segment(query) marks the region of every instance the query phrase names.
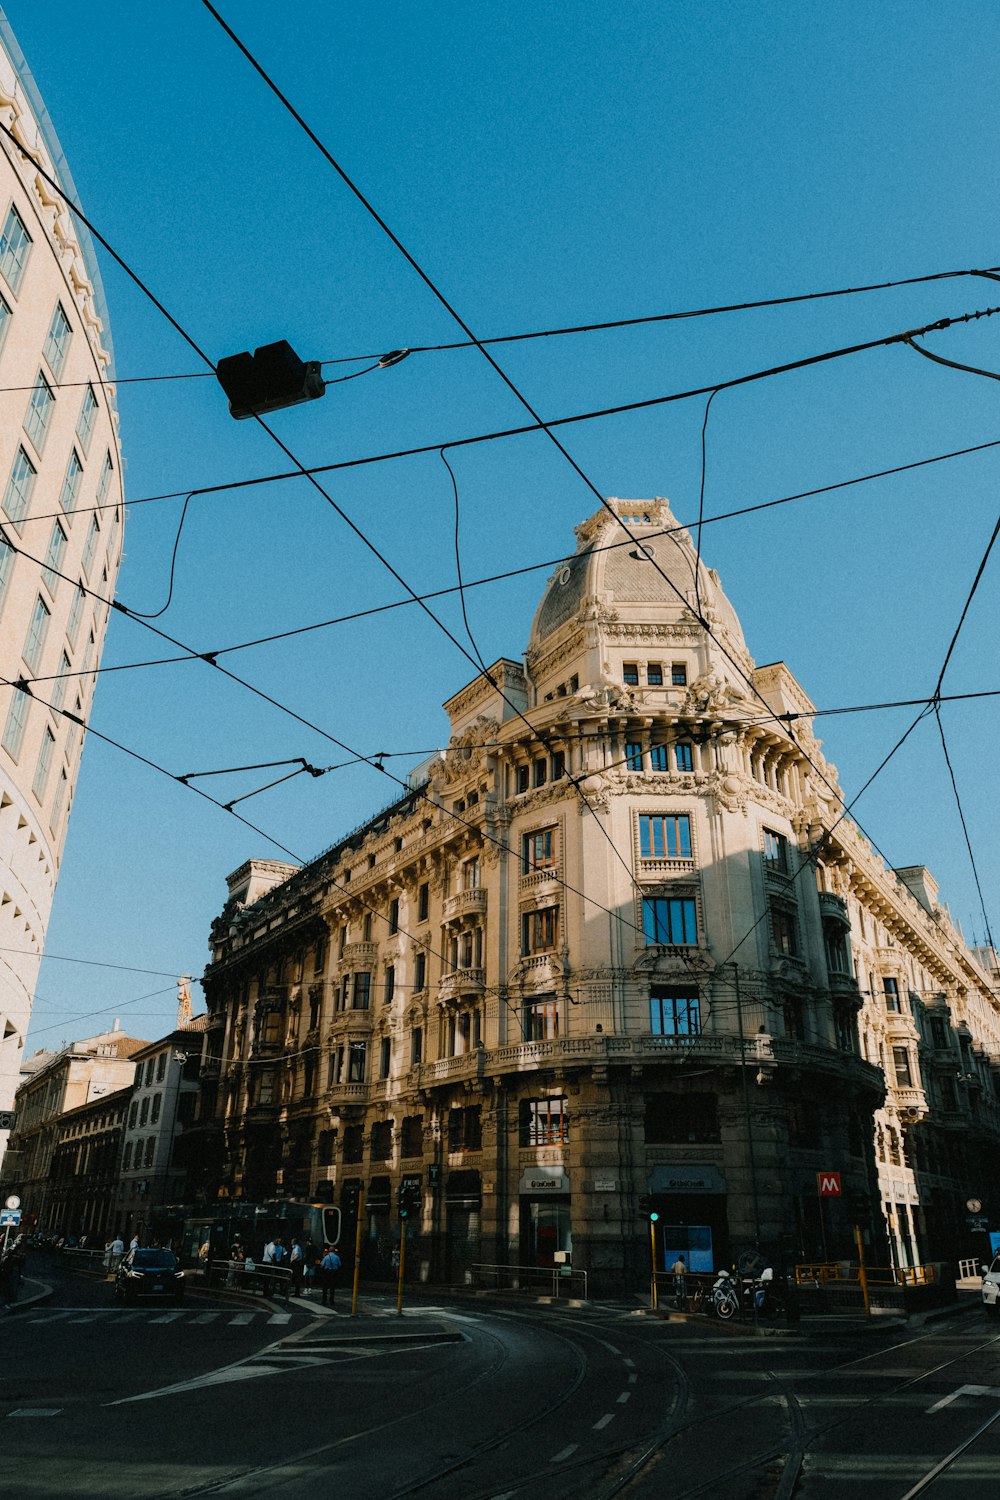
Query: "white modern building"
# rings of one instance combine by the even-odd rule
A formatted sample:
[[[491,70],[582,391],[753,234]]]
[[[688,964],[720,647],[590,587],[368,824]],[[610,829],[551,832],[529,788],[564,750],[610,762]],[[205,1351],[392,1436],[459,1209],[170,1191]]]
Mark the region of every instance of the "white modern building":
[[[19,144],[0,132],[0,1114],[12,1106],[90,709],[122,548],[122,480],[108,323],[97,263],[89,237],[44,178],[39,166],[75,199],[73,182],[41,98],[4,15],[0,11],[0,122]],[[0,1156],[8,1133],[0,1129]]]

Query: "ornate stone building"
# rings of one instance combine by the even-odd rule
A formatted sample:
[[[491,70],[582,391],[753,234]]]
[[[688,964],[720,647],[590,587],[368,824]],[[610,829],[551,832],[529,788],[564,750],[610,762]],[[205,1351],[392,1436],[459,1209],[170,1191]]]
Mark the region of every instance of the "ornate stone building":
[[[229,901],[212,927],[200,1124],[204,1196],[317,1196],[349,1206],[364,1185],[367,1250],[375,1266],[389,1262],[401,1185],[419,1191],[413,1252],[425,1277],[458,1279],[471,1263],[547,1265],[560,1258],[589,1271],[592,1290],[640,1284],[649,1271],[646,1199],[660,1212],[661,1254],[707,1269],[758,1243],[768,1255],[846,1256],[859,1219],[876,1262],[889,1259],[881,1201],[892,1204],[895,1255],[907,1259],[895,1207],[926,1182],[947,1196],[972,1190],[955,1156],[936,1148],[918,1170],[909,1146],[937,1115],[951,1129],[953,1098],[920,1079],[936,1061],[935,1015],[957,1061],[967,1040],[980,1078],[980,1126],[998,1137],[990,1060],[1000,1057],[999,1012],[991,979],[934,903],[923,871],[888,872],[845,818],[836,775],[811,730],[811,703],[784,663],[755,667],[731,604],[664,502],[609,502],[640,540],[631,542],[605,510],[578,527],[578,550],[548,581],[523,663],[502,659],[449,699],[450,748],[415,772],[406,795],[304,868],[253,859],[229,878]],[[912,1254],[934,1252],[934,1213],[913,1228]],[[841,1195],[820,1198],[817,1174],[839,1173]],[[887,1006],[891,978],[902,1009]]]
[[[0,11],[0,120],[30,157],[0,135],[0,987],[0,1111],[9,1110],[13,1100],[89,713],[122,547],[121,466],[108,323],[98,268],[89,237],[41,175],[36,162],[73,197],[75,189],[48,115],[6,20]],[[0,1156],[7,1132],[0,1130]]]
[[[25,1220],[41,1231],[80,1231],[84,1221],[72,1222],[70,1215],[81,1211],[82,1198],[68,1189],[66,1162],[78,1145],[87,1146],[79,1161],[99,1172],[101,1190],[83,1218],[90,1228],[104,1227],[114,1198],[124,1102],[135,1078],[134,1054],[148,1044],[119,1031],[117,1020],[113,1030],[69,1044],[56,1053],[43,1051],[25,1060],[15,1102],[17,1118],[0,1170],[0,1198],[15,1192],[21,1199]],[[103,1106],[114,1096],[114,1108]],[[74,1115],[67,1134],[68,1116]],[[87,1106],[82,1117],[75,1113]],[[113,1149],[107,1144],[113,1134]]]

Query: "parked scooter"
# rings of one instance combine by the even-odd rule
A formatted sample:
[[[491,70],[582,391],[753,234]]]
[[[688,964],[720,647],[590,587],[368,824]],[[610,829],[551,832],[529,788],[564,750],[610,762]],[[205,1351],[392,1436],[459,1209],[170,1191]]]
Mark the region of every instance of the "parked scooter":
[[[729,1270],[722,1268],[718,1272],[710,1294],[706,1302],[708,1312],[726,1321],[740,1313],[740,1296],[739,1285]]]

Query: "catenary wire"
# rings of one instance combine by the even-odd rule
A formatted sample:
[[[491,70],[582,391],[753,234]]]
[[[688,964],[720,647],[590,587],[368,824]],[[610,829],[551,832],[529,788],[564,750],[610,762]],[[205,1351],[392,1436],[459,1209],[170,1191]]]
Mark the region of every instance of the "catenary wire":
[[[432,294],[473,342],[513,395],[539,425],[601,505],[636,545],[639,540],[576,461],[551,430],[517,386],[487,350],[433,280],[412,255],[295,107],[209,0],[201,0],[204,6],[324,157],[337,174],[395,246]],[[714,634],[699,608],[696,612],[699,622],[734,668],[757,696],[762,697],[750,678]],[[828,778],[799,744],[800,751],[826,785],[831,786]],[[653,558],[655,569],[683,603],[683,596]],[[912,330],[905,336],[906,341],[930,329]],[[934,327],[951,326],[951,320],[940,320]],[[731,388],[734,382],[724,382],[718,388]],[[989,316],[1000,309],[988,309],[984,315]],[[789,729],[790,738],[798,745],[793,731]]]
[[[117,963],[103,962],[70,955],[53,954],[46,950],[40,955],[32,950],[26,950],[0,944],[0,952],[9,952],[31,957],[41,957],[47,962],[63,962],[127,972],[145,974],[154,976],[171,977],[171,971],[160,971]],[[183,971],[177,970],[177,975]]]
[[[423,281],[468,336],[476,342],[481,352],[516,398],[525,408],[598,500],[600,504],[636,545],[639,541],[551,430],[553,423],[545,424],[517,387],[476,338],[470,329],[436,286],[402,244],[303,119],[224,20],[209,0],[203,0],[203,4],[226,32],[266,83],[313,141],[342,179],[396,246]],[[321,487],[312,475],[306,475],[303,467],[286,446],[261,417],[257,416],[256,420],[323,495],[341,517],[409,592],[413,592],[365,534],[354,524],[346,514]],[[214,365],[211,360],[137,276],[96,230],[95,235],[136,284],[140,287],[198,355],[214,370]],[[942,319],[903,335],[895,335],[889,340],[878,340],[878,344],[909,339],[929,331],[954,326],[958,323],[971,321],[983,316],[991,316],[1000,309],[991,308],[954,319]],[[739,664],[718,640],[699,610],[699,622],[737,672],[747,683],[756,696],[761,697],[755,686]],[[781,373],[791,369],[797,369],[851,352],[860,352],[862,347],[876,347],[870,343],[864,346],[853,346],[850,351],[844,350],[805,360],[792,362],[786,366],[776,367],[771,373]],[[825,774],[799,745],[798,747],[822,781],[833,789]],[[742,377],[734,381],[719,383],[719,389],[729,388],[761,377],[755,375]],[[654,566],[674,593],[683,599],[681,593],[653,559]],[[1,128],[27,159],[34,161],[21,147],[7,127],[0,124]],[[436,621],[465,656],[470,656],[442,622]],[[66,202],[70,202],[49,175],[35,162],[37,167]],[[82,221],[92,228],[82,213],[76,209]],[[794,732],[789,728],[789,735],[797,745]],[[421,605],[429,615],[436,620],[425,604]],[[520,717],[524,717],[515,705],[511,704]],[[874,848],[879,849],[874,839],[870,839]],[[589,808],[590,804],[583,798],[585,805]],[[219,663],[212,662],[217,668]],[[499,691],[506,700],[506,695]]]
[[[132,1005],[173,992],[174,986],[169,986],[157,991],[147,993],[129,1000],[115,1002],[98,1010],[67,1017],[59,1022],[40,1028],[31,1028],[30,1034],[32,1039],[55,1030],[64,1030],[84,1020],[122,1010]]]
[[[487,359],[518,399],[532,415],[536,417],[539,427],[544,430],[570,464],[596,496],[602,505],[614,519],[625,530],[628,537],[635,543],[637,539],[628,529],[617,514],[611,507],[571,456],[553,435],[549,429],[552,424],[545,424],[539,419],[533,409],[498,365],[496,363],[482,346],[476,341],[478,346]],[[418,273],[443,304],[452,314],[461,327],[474,338],[469,330],[459,317],[445,300],[442,295],[433,284],[396,238],[367,202],[346,176],[346,175],[318,140],[312,133],[299,116],[296,115],[303,127],[327,157],[338,172],[368,209],[393,240],[404,255],[410,262]],[[130,277],[150,298],[167,319],[198,354],[214,369],[212,362],[204,353],[195,342],[167,311],[131,269],[93,227],[81,212],[77,209],[75,205],[69,204],[79,216],[83,222],[88,224],[92,231],[99,240],[113,257],[122,267]],[[290,104],[284,98],[260,67],[247,51],[247,50],[214,9],[207,0],[202,1],[241,49],[252,63],[257,70],[269,85],[278,95],[294,115],[295,113]],[[910,335],[905,336],[905,338],[910,338],[916,333],[923,333],[928,331],[932,328],[942,328],[952,326],[958,322],[968,321],[981,316],[992,316],[998,309],[993,308],[985,311],[967,315],[959,319],[944,319],[940,320],[935,324],[919,330],[913,330]],[[377,550],[371,542],[353,525],[336,504],[331,497],[326,496],[329,502],[357,533],[362,540],[378,555]],[[821,359],[835,357],[829,354],[825,356],[821,356],[819,360],[813,359],[806,361],[795,361],[792,365],[783,367],[775,367],[771,373],[781,373],[788,368],[802,368],[807,363],[820,362]],[[740,667],[729,655],[729,654],[720,642],[716,641],[725,656],[731,660],[733,665],[739,673],[748,683],[752,691],[757,692],[753,684]],[[277,436],[259,417],[260,424],[273,438],[283,449],[294,462],[298,462]],[[29,153],[25,152],[10,132],[4,126],[0,125],[0,130],[3,130],[10,138],[19,151],[28,159],[34,161],[31,157]],[[802,752],[813,768],[824,782],[828,785],[830,784],[824,773],[811,760],[807,753]],[[719,388],[727,388],[732,385],[745,383],[749,378],[760,378],[758,377],[742,377],[734,382],[728,382],[720,384]],[[706,621],[700,620],[707,633],[715,639]],[[849,351],[838,351],[838,353],[855,352],[860,352],[860,346],[855,346]],[[679,593],[666,576],[662,574],[662,570],[657,567],[657,569],[674,590]],[[904,336],[896,336],[891,341],[883,340],[878,341],[879,343],[894,342],[899,338]],[[130,613],[123,605],[114,605],[125,613]],[[398,579],[398,576],[385,559],[380,559],[384,561]],[[463,652],[463,654],[468,655],[460,645],[459,643],[455,642]],[[267,697],[268,695],[260,694],[260,690],[253,690],[262,696]],[[218,663],[212,660],[211,664],[218,667]],[[794,741],[795,737],[790,729],[789,732]],[[58,190],[58,185],[53,182],[52,185]],[[384,771],[384,767],[378,766],[377,768]],[[43,176],[47,176],[39,166]],[[871,839],[874,847],[878,847]],[[233,677],[235,674],[226,674]],[[33,163],[38,167],[38,162]],[[450,637],[450,632],[445,631]],[[192,789],[197,791],[200,789],[194,788]],[[303,467],[300,465],[300,472]],[[232,814],[235,817],[240,815]],[[75,714],[70,716],[75,718]],[[873,347],[872,344],[867,347]],[[220,667],[219,670],[225,670]],[[47,179],[52,182],[51,178]],[[316,485],[319,490],[320,486]],[[275,702],[272,698],[270,701]],[[345,745],[343,748],[348,749]],[[312,477],[308,475],[304,477]],[[430,610],[426,611],[430,614]],[[648,403],[641,403],[644,405]],[[282,705],[276,705],[282,707]]]
[[[1000,517],[998,517],[972,582],[957,625],[948,647],[935,689],[934,712],[943,752],[974,877],[989,944],[993,946],[991,931],[979,874],[949,752],[940,711],[940,692],[952,655],[1000,530]],[[938,356],[925,349],[912,338],[905,341],[917,352],[936,363],[964,372],[1000,381],[1000,374]]]
[[[512,394],[531,416],[605,510],[636,546],[640,541],[552,431],[553,424],[544,422],[529,401],[483,345],[433,280],[412,255],[291,102],[209,0],[201,0],[204,6],[324,157],[350,191],[379,226],[432,294],[476,346]],[[695,613],[699,623],[737,673],[763,703],[764,699],[750,677],[714,633],[699,608]],[[793,730],[788,729],[789,736],[818,776],[831,790],[835,789],[827,776],[797,740]],[[931,330],[952,326],[954,321],[946,319],[894,338],[890,342],[904,341]],[[653,567],[682,602],[686,602],[680,591],[652,557]],[[747,382],[747,376],[738,380],[718,383],[718,389],[728,389]],[[994,308],[965,317],[961,321],[970,321],[981,316],[991,316],[1000,309]],[[781,369],[804,368],[797,360]],[[872,846],[878,850],[877,842],[869,836]]]
[[[700,438],[700,472],[698,517],[696,531],[695,591],[696,613],[701,614],[701,543],[704,518],[704,507],[707,461],[706,440],[710,409],[718,390],[714,389],[708,397],[705,406]]]
[[[991,449],[1000,445],[998,439],[884,469],[776,499],[759,503],[705,518],[703,524],[707,525],[826,493]],[[307,466],[304,472],[308,475],[328,473],[438,452],[443,448],[449,449],[485,443],[539,430],[528,426],[439,442],[320,465]],[[303,477],[303,470],[296,469],[261,475],[183,490],[131,498],[126,503],[126,509],[192,496],[220,494],[245,488],[295,481]],[[116,509],[120,502],[110,501],[89,506],[76,506],[72,514],[77,515]],[[50,511],[24,516],[22,524],[58,518],[66,512]],[[548,425],[557,425],[565,421],[586,421],[609,413],[582,413],[570,418],[555,420]],[[608,548],[628,545],[629,538],[603,545]],[[563,559],[559,558],[532,567],[550,566]],[[501,579],[515,574],[505,573],[496,576]],[[690,394],[706,394],[705,389]],[[670,400],[682,397],[666,397]]]
[[[706,526],[849,487],[1000,446],[1000,439],[986,443],[841,481],[765,502],[761,502],[705,518],[702,524]],[[216,650],[213,655],[232,653],[409,606],[414,601],[404,599],[371,607],[344,615],[256,638]],[[469,589],[503,581],[555,566],[566,559],[563,555],[477,579],[464,581],[464,588]],[[185,656],[154,659],[146,662],[102,665],[94,670],[100,673],[125,671],[140,667],[164,665],[200,659],[202,653],[192,653]],[[129,506],[183,497],[184,491],[129,501]],[[677,527],[659,529],[648,534],[647,541],[670,535],[675,531],[690,529],[688,523],[678,523]],[[612,550],[630,545],[627,538],[594,546],[593,553]],[[423,598],[438,598],[457,592],[457,584],[424,593]],[[76,508],[72,514],[115,508],[114,504]],[[25,524],[32,520],[52,519],[57,513],[52,512],[23,518]],[[249,482],[270,483],[274,479],[298,477],[281,475]],[[192,495],[210,493],[203,489],[187,492]],[[213,492],[228,487],[224,486],[213,487]],[[64,675],[90,675],[72,673]]]
[[[1000,439],[840,481],[824,486],[706,517],[701,524],[706,526],[856,485],[991,449],[1000,445]],[[253,639],[215,650],[213,656],[236,652],[409,606],[414,601],[403,599]],[[476,588],[553,567],[566,559],[564,555],[462,583],[465,589]],[[104,664],[93,670],[103,674],[201,659],[201,653],[192,653],[184,656],[161,658],[136,663]],[[128,507],[182,497],[182,491],[128,502]],[[667,536],[678,530],[690,529],[689,523],[678,523],[677,527],[660,529],[649,534],[647,541]],[[629,546],[629,538],[594,546],[593,553]],[[426,592],[422,598],[440,598],[458,591],[458,585]],[[299,475],[281,475],[236,483],[266,483]],[[112,505],[75,508],[74,514],[116,507]],[[22,518],[25,523],[34,520],[51,519],[55,512]],[[192,495],[210,493],[205,489],[188,492]],[[816,711],[819,712],[849,712],[853,709]],[[36,677],[30,681],[46,681],[48,677]],[[213,491],[227,489],[224,485],[213,487]],[[64,676],[91,675],[72,672]],[[925,700],[905,700],[906,704]]]
[[[664,323],[857,295],[878,291],[965,277],[988,277],[995,280],[1000,267],[983,269],[972,268],[928,274],[877,283],[685,310],[535,330],[482,338],[479,342],[484,345],[512,343]],[[211,378],[212,371],[199,371],[85,380],[48,382],[52,389],[82,388],[87,385],[114,386],[132,384]],[[428,345],[410,344],[405,345],[407,355],[458,350],[477,347],[472,339]],[[370,369],[386,368],[378,362],[383,356],[367,353],[362,355],[333,357],[317,361],[322,366],[376,360]],[[34,390],[35,386],[0,387],[0,393],[26,393]],[[354,374],[343,379],[354,379]]]
[[[987,942],[990,948],[994,948],[992,933],[981,882],[973,850],[967,822],[961,800],[944,730],[939,704],[935,703],[934,714],[951,785],[980,903],[981,910],[985,926]]]

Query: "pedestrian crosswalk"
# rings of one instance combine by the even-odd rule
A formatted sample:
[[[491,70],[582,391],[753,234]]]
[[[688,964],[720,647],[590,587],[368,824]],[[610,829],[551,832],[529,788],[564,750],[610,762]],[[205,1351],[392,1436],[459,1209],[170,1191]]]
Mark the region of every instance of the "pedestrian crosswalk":
[[[213,1324],[218,1326],[243,1327],[251,1325],[284,1326],[290,1323],[293,1315],[288,1312],[274,1312],[269,1309],[234,1312],[229,1309],[202,1312],[192,1308],[176,1308],[164,1309],[156,1304],[141,1309],[112,1307],[84,1309],[58,1309],[47,1308],[24,1320],[30,1325],[60,1323],[65,1327],[101,1323],[119,1324],[136,1323],[159,1325],[178,1323],[201,1327]]]

